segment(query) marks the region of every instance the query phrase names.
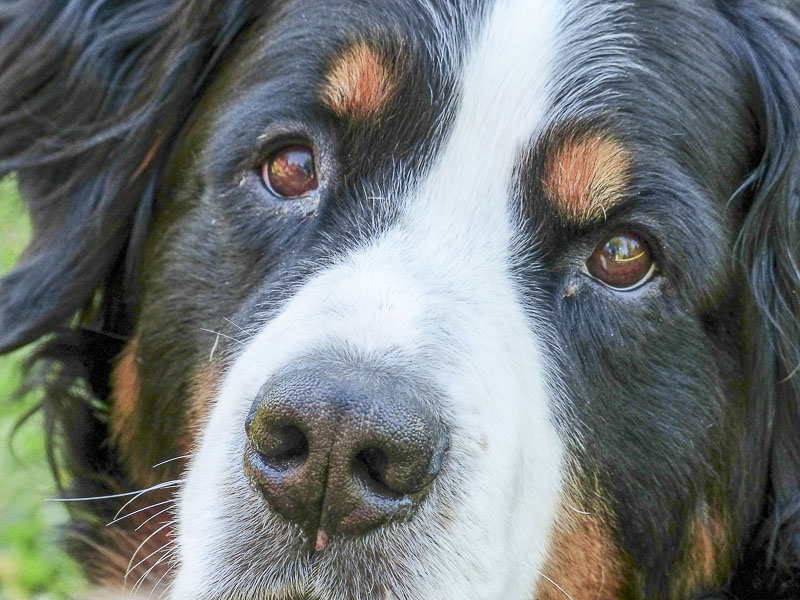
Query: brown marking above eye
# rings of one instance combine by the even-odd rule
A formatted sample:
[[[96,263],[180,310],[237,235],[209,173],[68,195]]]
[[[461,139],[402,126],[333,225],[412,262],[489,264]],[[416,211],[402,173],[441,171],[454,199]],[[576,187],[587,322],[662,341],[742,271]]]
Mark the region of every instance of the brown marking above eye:
[[[361,41],[355,43],[342,52],[327,71],[321,95],[322,102],[338,117],[360,120],[378,118],[393,96],[397,85],[392,69],[378,51],[365,42]]]
[[[544,195],[563,217],[579,225],[605,220],[608,210],[623,199],[630,177],[631,161],[629,152],[622,143],[605,133],[594,131],[578,136],[569,133],[561,144],[547,154],[543,182]]]

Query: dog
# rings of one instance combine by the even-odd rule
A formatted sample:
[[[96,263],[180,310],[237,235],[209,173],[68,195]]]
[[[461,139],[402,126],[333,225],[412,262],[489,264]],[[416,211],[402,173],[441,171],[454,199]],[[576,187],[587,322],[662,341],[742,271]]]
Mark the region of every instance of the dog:
[[[94,598],[322,600],[716,600],[800,598],[800,32],[800,5],[790,0],[397,0],[392,2],[203,0],[30,0],[0,6],[0,173],[14,173],[33,217],[34,239],[14,270],[0,280],[0,352],[40,340],[28,375],[45,389],[44,411],[53,462],[72,514],[65,541],[92,581]]]

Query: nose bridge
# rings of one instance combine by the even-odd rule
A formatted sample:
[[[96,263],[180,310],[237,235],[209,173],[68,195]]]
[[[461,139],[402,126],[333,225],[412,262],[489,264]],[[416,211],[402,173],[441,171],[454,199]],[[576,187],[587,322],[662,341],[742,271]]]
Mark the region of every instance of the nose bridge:
[[[310,347],[331,347],[340,351],[363,357],[369,357],[379,363],[387,356],[400,351],[411,356],[422,342],[425,322],[431,312],[431,301],[434,297],[424,276],[420,277],[411,260],[404,264],[403,257],[409,257],[409,252],[405,251],[400,255],[396,254],[397,240],[378,242],[369,249],[353,253],[346,263],[330,271],[317,281],[309,292],[311,301],[305,319],[319,324],[316,339],[311,341]]]

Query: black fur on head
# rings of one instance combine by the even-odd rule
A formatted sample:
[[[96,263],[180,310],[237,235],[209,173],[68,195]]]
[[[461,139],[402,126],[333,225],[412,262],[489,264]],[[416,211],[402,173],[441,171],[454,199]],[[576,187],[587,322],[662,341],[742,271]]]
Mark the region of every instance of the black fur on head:
[[[762,442],[769,446],[770,491],[761,532],[754,538],[753,545],[761,548],[755,552],[773,566],[765,577],[760,567],[755,572],[745,569],[737,580],[742,590],[751,589],[756,580],[764,578],[767,588],[777,586],[776,594],[796,592],[800,577],[800,382],[800,10],[795,3],[737,2],[717,2],[741,33],[740,57],[752,78],[753,110],[759,123],[764,152],[746,184],[750,197],[746,216],[737,240],[737,261],[746,280],[751,301],[750,338],[744,345],[751,358],[750,380],[753,410],[767,412],[768,437]]]
[[[36,1],[5,3],[0,9],[0,166],[0,174],[16,171],[33,215],[35,238],[15,271],[3,278],[0,299],[0,352],[31,341],[60,326],[86,306],[94,290],[100,288],[128,243],[134,250],[147,227],[154,186],[163,157],[221,54],[253,13],[246,0],[119,1],[86,0],[62,2]],[[136,266],[135,254],[127,260],[127,267]],[[119,292],[135,292],[129,286]]]
[[[45,384],[44,410],[52,465],[57,457],[66,465],[74,495],[89,496],[130,488],[108,441],[107,404],[112,363],[131,331],[140,250],[150,223],[155,186],[173,140],[222,55],[242,28],[270,3],[241,0],[76,0],[64,1],[32,0],[0,4],[0,176],[14,172],[33,219],[34,238],[14,270],[0,279],[0,354],[52,333],[31,360],[32,382]],[[92,506],[105,523],[114,516],[115,506]]]

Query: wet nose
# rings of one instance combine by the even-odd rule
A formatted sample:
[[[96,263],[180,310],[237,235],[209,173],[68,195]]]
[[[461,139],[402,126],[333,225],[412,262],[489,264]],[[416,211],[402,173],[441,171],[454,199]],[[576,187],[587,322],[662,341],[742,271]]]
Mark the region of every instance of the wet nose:
[[[298,525],[318,548],[333,534],[355,535],[365,533],[391,521],[410,519],[441,469],[447,445],[447,433],[441,419],[432,411],[431,399],[407,381],[367,371],[351,371],[344,375],[319,369],[307,368],[282,373],[272,378],[263,386],[253,404],[245,425],[248,441],[245,456],[245,469],[252,482],[266,500],[272,510]]]

